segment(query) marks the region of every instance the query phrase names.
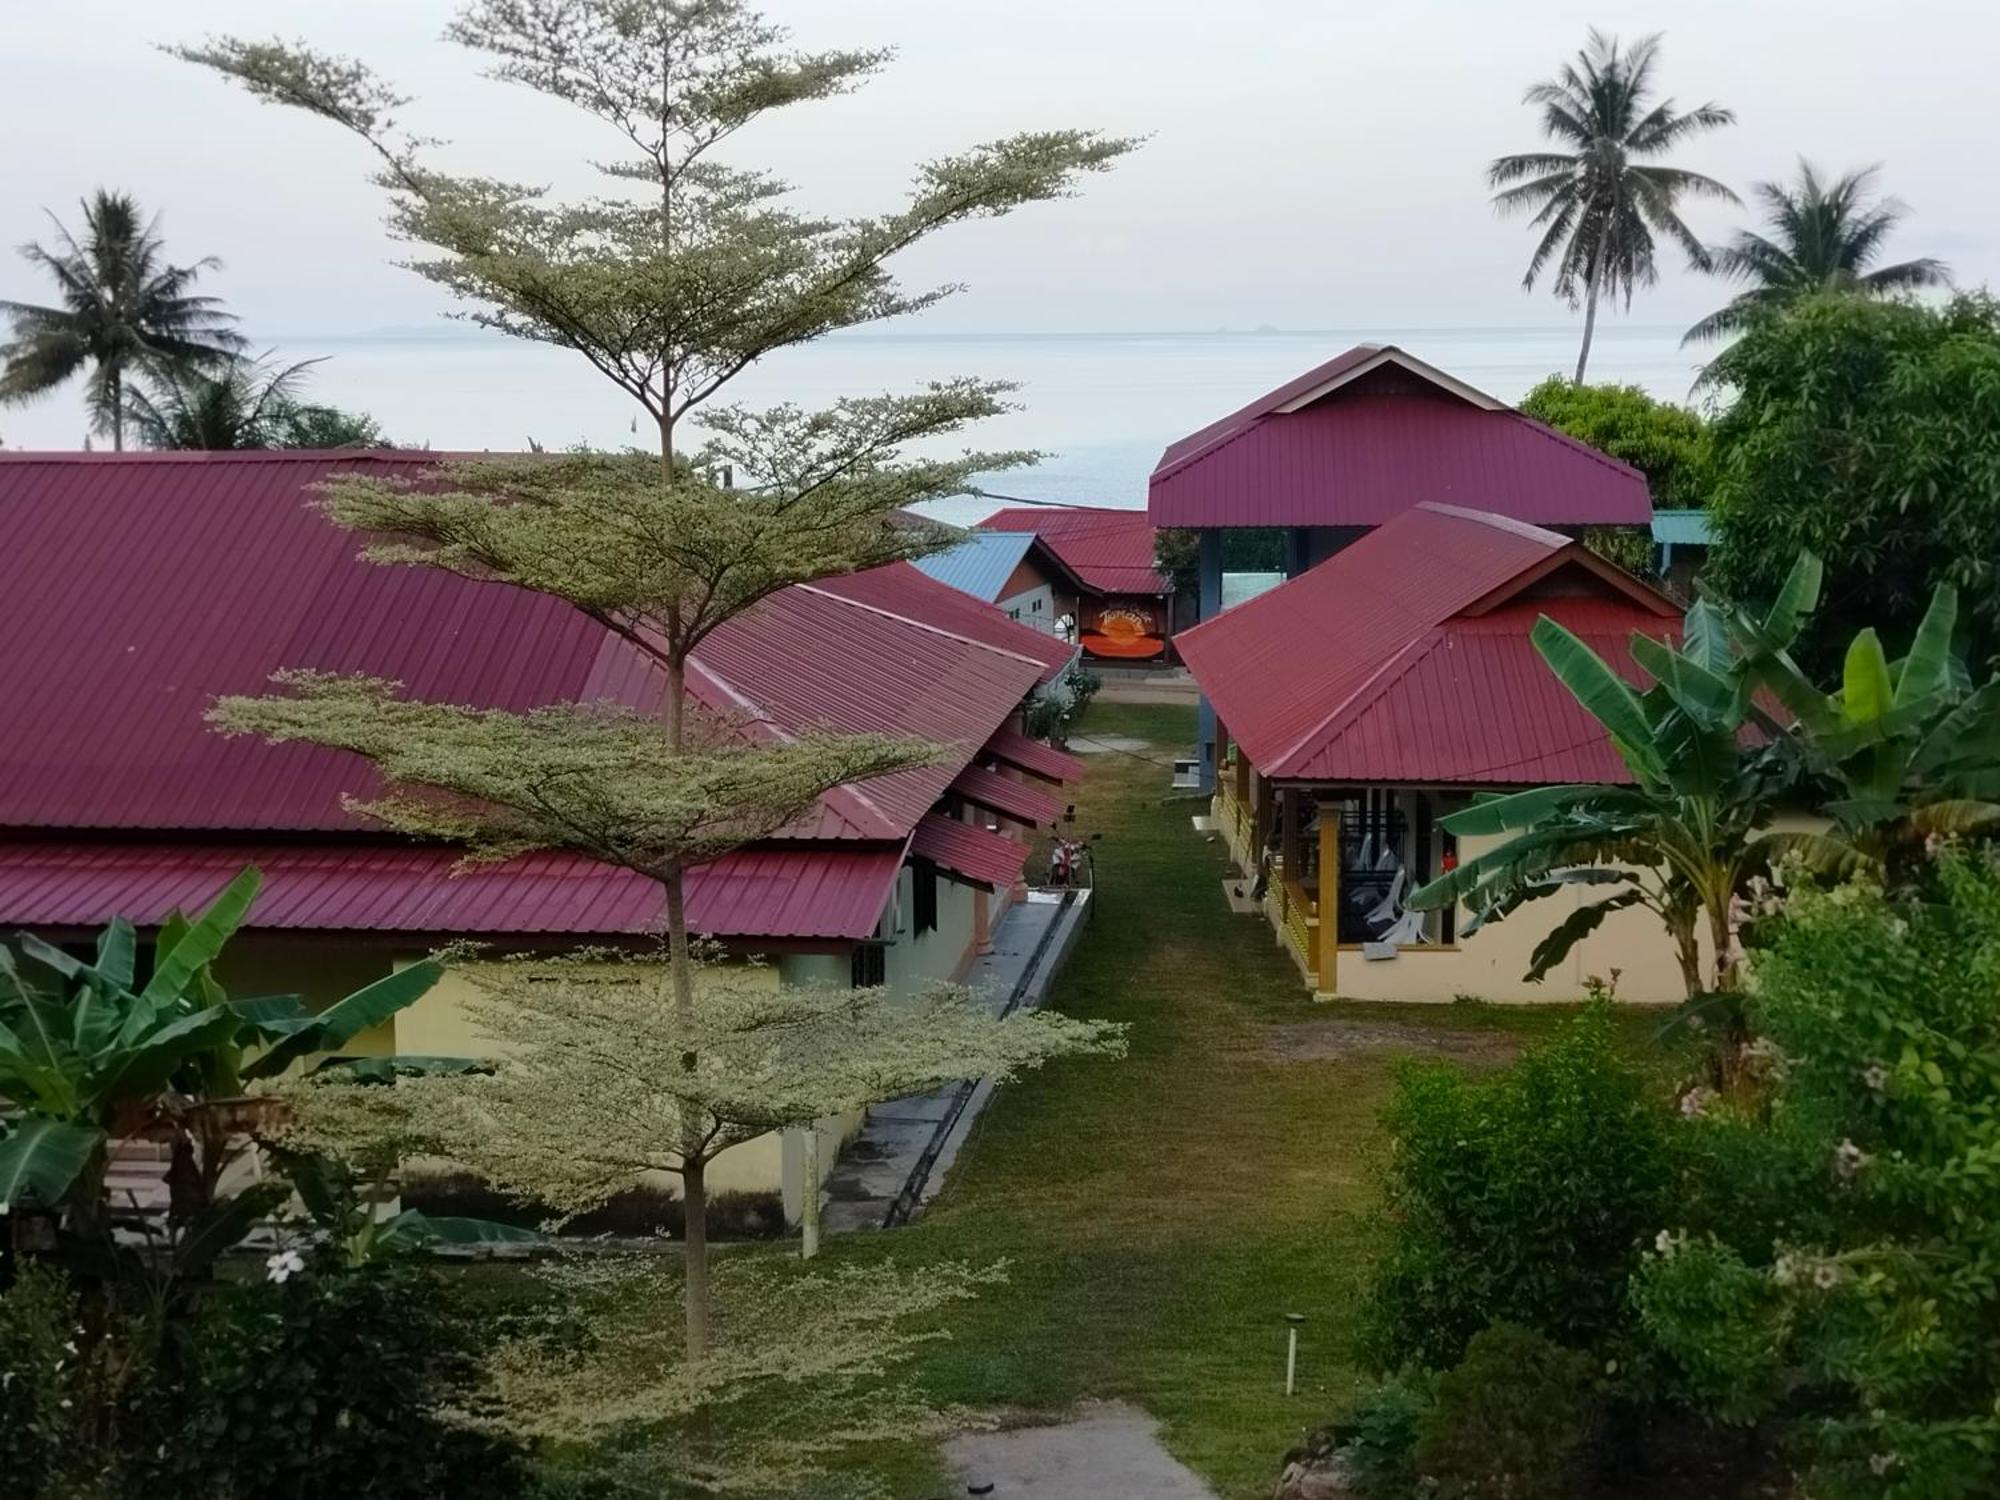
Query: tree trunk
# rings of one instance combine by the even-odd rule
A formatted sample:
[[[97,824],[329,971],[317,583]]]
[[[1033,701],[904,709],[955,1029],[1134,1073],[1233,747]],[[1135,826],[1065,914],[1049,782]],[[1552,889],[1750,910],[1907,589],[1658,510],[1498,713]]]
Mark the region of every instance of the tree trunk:
[[[684,1160],[682,1174],[685,1221],[685,1358],[691,1366],[705,1358],[710,1343],[710,1290],[706,1220],[707,1198],[705,1179],[706,1161],[697,1157]]]
[[[124,419],[122,397],[122,370],[114,366],[110,373],[110,380],[113,415],[113,428],[114,452],[123,452],[123,435]]]
[[[1590,271],[1586,295],[1586,315],[1580,350],[1574,380],[1578,385],[1583,382],[1593,339],[1599,292],[1600,278],[1594,260]]]

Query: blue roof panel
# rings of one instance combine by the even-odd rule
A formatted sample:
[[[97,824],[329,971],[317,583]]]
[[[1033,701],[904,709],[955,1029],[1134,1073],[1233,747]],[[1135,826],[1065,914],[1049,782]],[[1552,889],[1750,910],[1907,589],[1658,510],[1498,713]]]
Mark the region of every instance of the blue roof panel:
[[[1654,512],[1652,520],[1652,535],[1655,542],[1679,546],[1707,546],[1711,544],[1711,533],[1705,511],[1698,509],[1661,509]]]
[[[971,532],[965,541],[944,551],[916,560],[913,565],[930,577],[989,603],[997,603],[1005,584],[1037,538],[1033,532]]]

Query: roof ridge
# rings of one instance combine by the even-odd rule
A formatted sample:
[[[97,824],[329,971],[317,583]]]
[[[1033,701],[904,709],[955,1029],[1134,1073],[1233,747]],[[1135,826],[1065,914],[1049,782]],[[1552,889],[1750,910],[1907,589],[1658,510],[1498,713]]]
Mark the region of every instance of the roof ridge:
[[[1318,748],[1324,743],[1319,737],[1327,734],[1335,721],[1375,700],[1393,683],[1433,649],[1442,637],[1444,620],[1432,624],[1397,650],[1301,735],[1275,759],[1269,774],[1275,777],[1286,774],[1284,768],[1309,747]],[[1328,737],[1335,738],[1346,731],[1343,727]]]
[[[1475,522],[1531,540],[1552,542],[1551,552],[1573,544],[1575,539],[1533,523],[1499,513],[1437,501],[1419,501],[1412,508]]]
[[[441,461],[482,457],[514,457],[526,455],[469,453],[452,450],[344,448],[336,449],[160,450],[95,451],[71,450],[0,449],[0,463],[155,464],[220,463],[318,463],[382,461],[399,462]]]
[[[807,593],[892,620],[935,635],[1034,666],[1038,673],[1044,669],[1044,664],[1033,657],[937,626],[880,606],[853,599],[815,584],[801,583],[793,586]],[[913,568],[926,581],[942,588],[951,588]]]

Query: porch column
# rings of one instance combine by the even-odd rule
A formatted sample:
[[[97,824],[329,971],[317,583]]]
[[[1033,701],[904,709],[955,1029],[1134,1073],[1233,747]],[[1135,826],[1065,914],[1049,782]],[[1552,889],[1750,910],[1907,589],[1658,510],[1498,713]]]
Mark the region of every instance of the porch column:
[[[1299,869],[1300,833],[1298,811],[1298,789],[1287,787],[1278,789],[1280,817],[1280,854],[1283,878],[1296,883]]]
[[[1318,807],[1319,863],[1318,875],[1319,959],[1318,991],[1329,995],[1337,993],[1337,971],[1339,915],[1340,810],[1338,802],[1322,800]]]
[[[1310,534],[1307,528],[1301,527],[1287,528],[1285,536],[1284,563],[1284,572],[1287,579],[1295,578],[1307,570],[1310,547]]]
[[[1222,552],[1222,537],[1219,529],[1207,528],[1200,531],[1198,539],[1198,597],[1199,619],[1206,621],[1221,612]],[[1213,750],[1216,729],[1213,707],[1204,694],[1198,701],[1197,755],[1200,761],[1200,790],[1205,793],[1213,793],[1216,765]]]

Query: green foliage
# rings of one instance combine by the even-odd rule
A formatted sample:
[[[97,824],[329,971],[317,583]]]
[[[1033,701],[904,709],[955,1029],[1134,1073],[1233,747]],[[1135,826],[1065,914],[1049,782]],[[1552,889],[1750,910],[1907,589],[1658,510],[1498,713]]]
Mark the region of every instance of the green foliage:
[[[172,1443],[166,1444],[155,1481],[169,1493],[229,1498],[286,1495],[301,1500],[335,1500],[360,1495],[421,1499],[442,1494],[518,1494],[525,1475],[520,1446],[474,1425],[487,1410],[479,1322],[440,1279],[405,1264],[233,1288],[213,1300],[194,1328]]]
[[[1808,669],[1829,669],[1857,624],[1873,625],[1895,655],[1908,646],[1935,583],[1953,583],[1969,605],[1963,627],[1972,659],[1982,660],[2000,648],[2000,588],[1996,588],[1994,537],[2000,534],[2000,306],[1984,295],[1962,296],[1939,308],[1831,294],[1807,297],[1779,313],[1760,317],[1709,366],[1708,379],[1734,391],[1734,402],[1716,423],[1717,480],[1711,513],[1716,545],[1704,580],[1732,599],[1761,598],[1773,593],[1802,549],[1826,561],[1828,606],[1798,647]]]
[[[1661,1231],[1633,1286],[1638,1316],[1684,1398],[1730,1422],[1774,1421],[1797,1435],[1814,1459],[1813,1494],[1949,1499],[1994,1493],[2000,1470],[2000,1261],[1994,1238],[2000,1210],[2000,868],[1993,855],[1945,851],[1927,892],[1892,898],[1870,884],[1799,893],[1760,937],[1749,1006],[1772,1066],[1764,1095],[1739,1105],[1719,1104],[1687,1123],[1697,1164],[1687,1230]],[[1739,1213],[1749,1198],[1776,1199],[1760,1212]]]
[[[273,449],[377,448],[389,446],[372,418],[301,400],[297,392],[306,372],[321,360],[304,360],[280,369],[272,369],[267,361],[235,357],[211,369],[165,367],[148,372],[143,383],[125,391],[127,421],[140,443],[153,449],[219,451]]]
[[[56,280],[60,299],[55,307],[0,300],[0,312],[13,320],[13,338],[0,346],[0,405],[34,399],[88,368],[86,398],[94,429],[112,436],[117,447],[123,448],[127,382],[134,373],[212,367],[233,357],[243,344],[217,300],[192,291],[200,273],[220,265],[212,258],[186,266],[167,265],[155,223],[145,221],[136,202],[127,195],[100,190],[82,205],[86,231],[81,244],[58,222],[56,249],[30,243],[21,254]]]
[[[1437,1380],[1433,1407],[1422,1421],[1415,1459],[1427,1492],[1445,1500],[1560,1500],[1582,1493],[1601,1417],[1601,1365],[1594,1355],[1563,1347],[1532,1331],[1502,1323],[1484,1329],[1469,1342],[1462,1362]]]
[[[1761,314],[1822,291],[1876,297],[1949,283],[1948,267],[1929,257],[1870,269],[1905,210],[1894,199],[1869,199],[1875,169],[1854,170],[1826,182],[1809,162],[1800,160],[1796,185],[1768,182],[1755,183],[1752,194],[1764,208],[1771,236],[1740,229],[1728,244],[1713,250],[1713,270],[1719,275],[1751,284],[1724,308],[1697,323],[1682,340],[1686,343],[1741,332]]]
[[[82,1301],[54,1270],[27,1263],[0,1295],[0,1476],[6,1476],[6,1492],[23,1500],[119,1500],[126,1494],[124,1442],[134,1430],[150,1432],[135,1390],[151,1369],[152,1339],[137,1321],[117,1323],[125,1345],[114,1358],[102,1324],[96,1334],[86,1323]]]
[[[1092,699],[1102,686],[1102,677],[1081,665],[1080,661],[1073,661],[1059,678],[1046,685],[1028,701],[1025,716],[1025,728],[1031,736],[1048,740],[1058,745],[1066,743],[1070,728],[1080,720]]]
[[[1443,1065],[1407,1069],[1384,1119],[1396,1139],[1386,1187],[1391,1228],[1370,1299],[1370,1349],[1385,1368],[1412,1361],[1437,1369],[1455,1364],[1477,1332],[1495,1321],[1513,1322],[1573,1345],[1600,1347],[1624,1327],[1624,1282],[1667,1205],[1670,1173],[1665,1121],[1640,1071],[1619,1052],[1606,1008],[1595,1007],[1491,1080],[1472,1080]]]
[[[1501,212],[1528,212],[1539,239],[1522,284],[1530,290],[1543,271],[1553,265],[1552,290],[1571,305],[1586,304],[1589,313],[1575,379],[1583,379],[1599,295],[1630,301],[1635,290],[1656,280],[1655,243],[1659,237],[1677,242],[1697,268],[1708,268],[1710,254],[1678,214],[1678,200],[1691,196],[1735,201],[1735,195],[1714,179],[1652,160],[1695,134],[1734,122],[1733,112],[1710,103],[1682,113],[1654,95],[1659,36],[1643,37],[1627,48],[1593,28],[1586,47],[1552,79],[1533,85],[1525,95],[1555,149],[1498,157],[1487,170]]]
[[[1406,1500],[1415,1492],[1418,1481],[1416,1451],[1437,1398],[1437,1377],[1427,1372],[1409,1370],[1368,1389],[1329,1434],[1331,1448],[1338,1453],[1363,1500]]]
[[[1637,385],[1580,384],[1553,374],[1532,388],[1518,405],[1521,411],[1639,470],[1646,478],[1655,508],[1699,509],[1707,504],[1713,483],[1713,452],[1709,425],[1695,410],[1653,398]]]

